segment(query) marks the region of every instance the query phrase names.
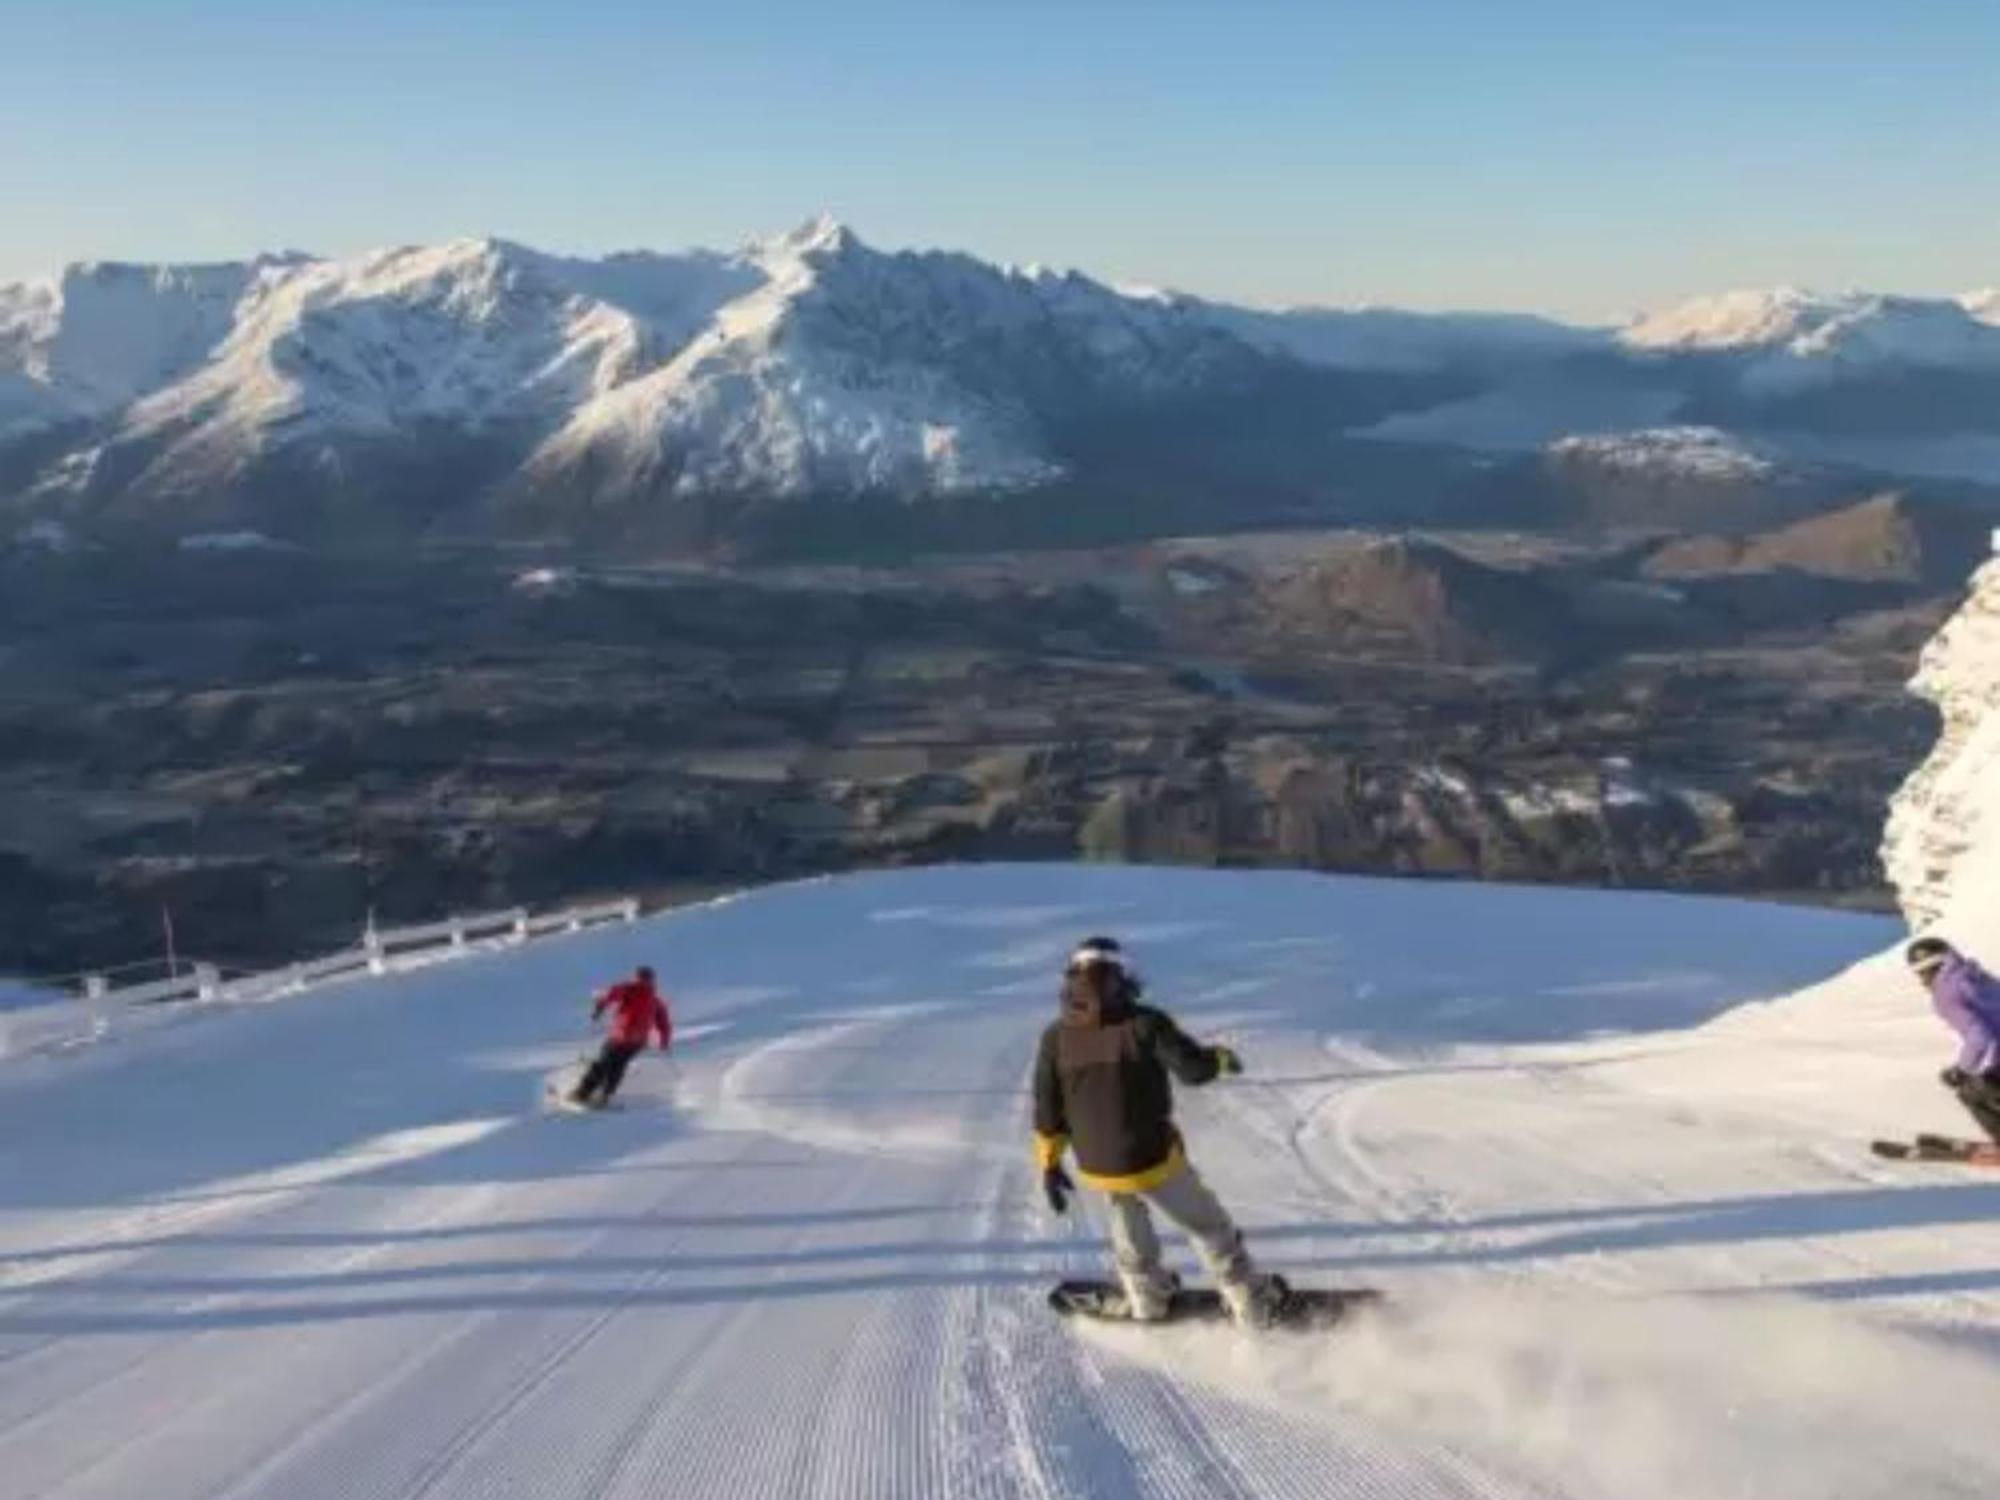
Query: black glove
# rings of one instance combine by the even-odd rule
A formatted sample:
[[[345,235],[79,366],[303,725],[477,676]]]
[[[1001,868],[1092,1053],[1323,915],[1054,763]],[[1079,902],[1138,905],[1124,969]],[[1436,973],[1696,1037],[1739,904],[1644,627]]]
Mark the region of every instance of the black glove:
[[[1069,1196],[1075,1192],[1075,1185],[1058,1163],[1050,1166],[1043,1171],[1043,1190],[1050,1206],[1058,1216],[1066,1212]]]
[[[1218,1044],[1211,1049],[1219,1076],[1235,1076],[1243,1073],[1243,1065],[1240,1056],[1230,1047]]]
[[[1968,1073],[1954,1065],[1943,1069],[1939,1075],[1940,1082],[1947,1088],[1956,1090],[1963,1086],[1968,1080]]]

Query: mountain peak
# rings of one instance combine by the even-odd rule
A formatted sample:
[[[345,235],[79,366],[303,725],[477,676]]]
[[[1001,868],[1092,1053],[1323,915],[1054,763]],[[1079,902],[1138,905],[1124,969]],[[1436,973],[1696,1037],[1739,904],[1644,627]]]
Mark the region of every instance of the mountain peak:
[[[1824,296],[1793,285],[1759,289],[1739,289],[1693,298],[1674,306],[1642,315],[1621,332],[1619,340],[1628,347],[1644,350],[1679,351],[1765,347],[1789,341],[1807,326],[1839,314],[1855,312],[1865,300],[1856,294]]]
[[[1912,365],[1983,368],[2000,365],[2000,340],[1993,335],[2000,324],[2000,299],[1978,292],[1954,299],[1851,291],[1828,294],[1786,286],[1761,290],[1740,290],[1699,298],[1637,319],[1618,334],[1620,344],[1638,353],[1740,353],[1778,356],[1800,361],[1881,361]]]
[[[859,240],[850,229],[829,211],[822,210],[789,231],[765,242],[766,249],[797,256],[806,256],[841,253],[859,244]]]
[[[363,264],[383,269],[397,268],[407,273],[424,274],[537,263],[544,259],[541,253],[518,243],[494,235],[460,237],[432,244],[405,245],[379,251],[363,258]]]

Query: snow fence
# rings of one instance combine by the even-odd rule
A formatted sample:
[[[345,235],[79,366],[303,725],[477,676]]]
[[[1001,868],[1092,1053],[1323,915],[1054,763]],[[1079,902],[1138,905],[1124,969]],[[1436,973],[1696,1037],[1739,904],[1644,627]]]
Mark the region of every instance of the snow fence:
[[[642,911],[640,900],[628,896],[537,913],[521,908],[454,916],[426,924],[365,930],[356,946],[268,970],[228,974],[214,964],[196,962],[177,975],[116,987],[107,974],[84,974],[75,998],[0,1013],[0,1058],[62,1051],[102,1041],[119,1030],[152,1025],[164,1014],[183,1013],[184,1007],[265,1002],[323,984],[401,972],[469,954],[637,919]]]

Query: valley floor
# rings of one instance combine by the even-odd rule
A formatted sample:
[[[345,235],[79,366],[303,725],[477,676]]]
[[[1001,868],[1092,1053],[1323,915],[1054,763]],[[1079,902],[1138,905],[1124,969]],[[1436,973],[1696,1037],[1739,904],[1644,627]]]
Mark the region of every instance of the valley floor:
[[[1792,995],[1892,941],[1879,919],[1703,899],[1261,874],[1001,866],[860,876],[771,889],[638,925],[218,1014],[182,1013],[79,1053],[0,1062],[0,1471],[9,1500],[653,1496],[1934,1496],[1990,1494],[2000,1479],[2000,1179],[1871,1159],[1870,1134],[1963,1128],[1931,1078],[1948,1048],[1915,990],[1880,959]],[[1100,1211],[1048,1216],[1028,1162],[1026,1070],[1064,952],[1086,932],[1116,932],[1187,1027],[1240,1048],[1249,1074],[1182,1098],[1194,1159],[1245,1221],[1259,1255],[1300,1282],[1384,1286],[1388,1310],[1325,1338],[1065,1325],[1041,1305],[1048,1282],[1102,1265]],[[576,1057],[588,990],[642,959],[659,967],[683,1031],[675,1058],[639,1061],[622,1112],[577,1118],[539,1112],[541,1080]]]

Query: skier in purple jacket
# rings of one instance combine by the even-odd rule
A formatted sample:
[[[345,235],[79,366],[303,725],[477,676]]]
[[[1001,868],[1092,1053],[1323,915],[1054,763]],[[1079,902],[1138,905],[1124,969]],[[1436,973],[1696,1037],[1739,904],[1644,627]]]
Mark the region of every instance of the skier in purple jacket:
[[[1951,1090],[1995,1142],[2000,1142],[2000,981],[1939,937],[1924,937],[1910,943],[1904,955],[1910,967],[1929,990],[1936,1012],[1958,1033],[1962,1044],[1956,1061],[1940,1073],[1940,1081]]]

